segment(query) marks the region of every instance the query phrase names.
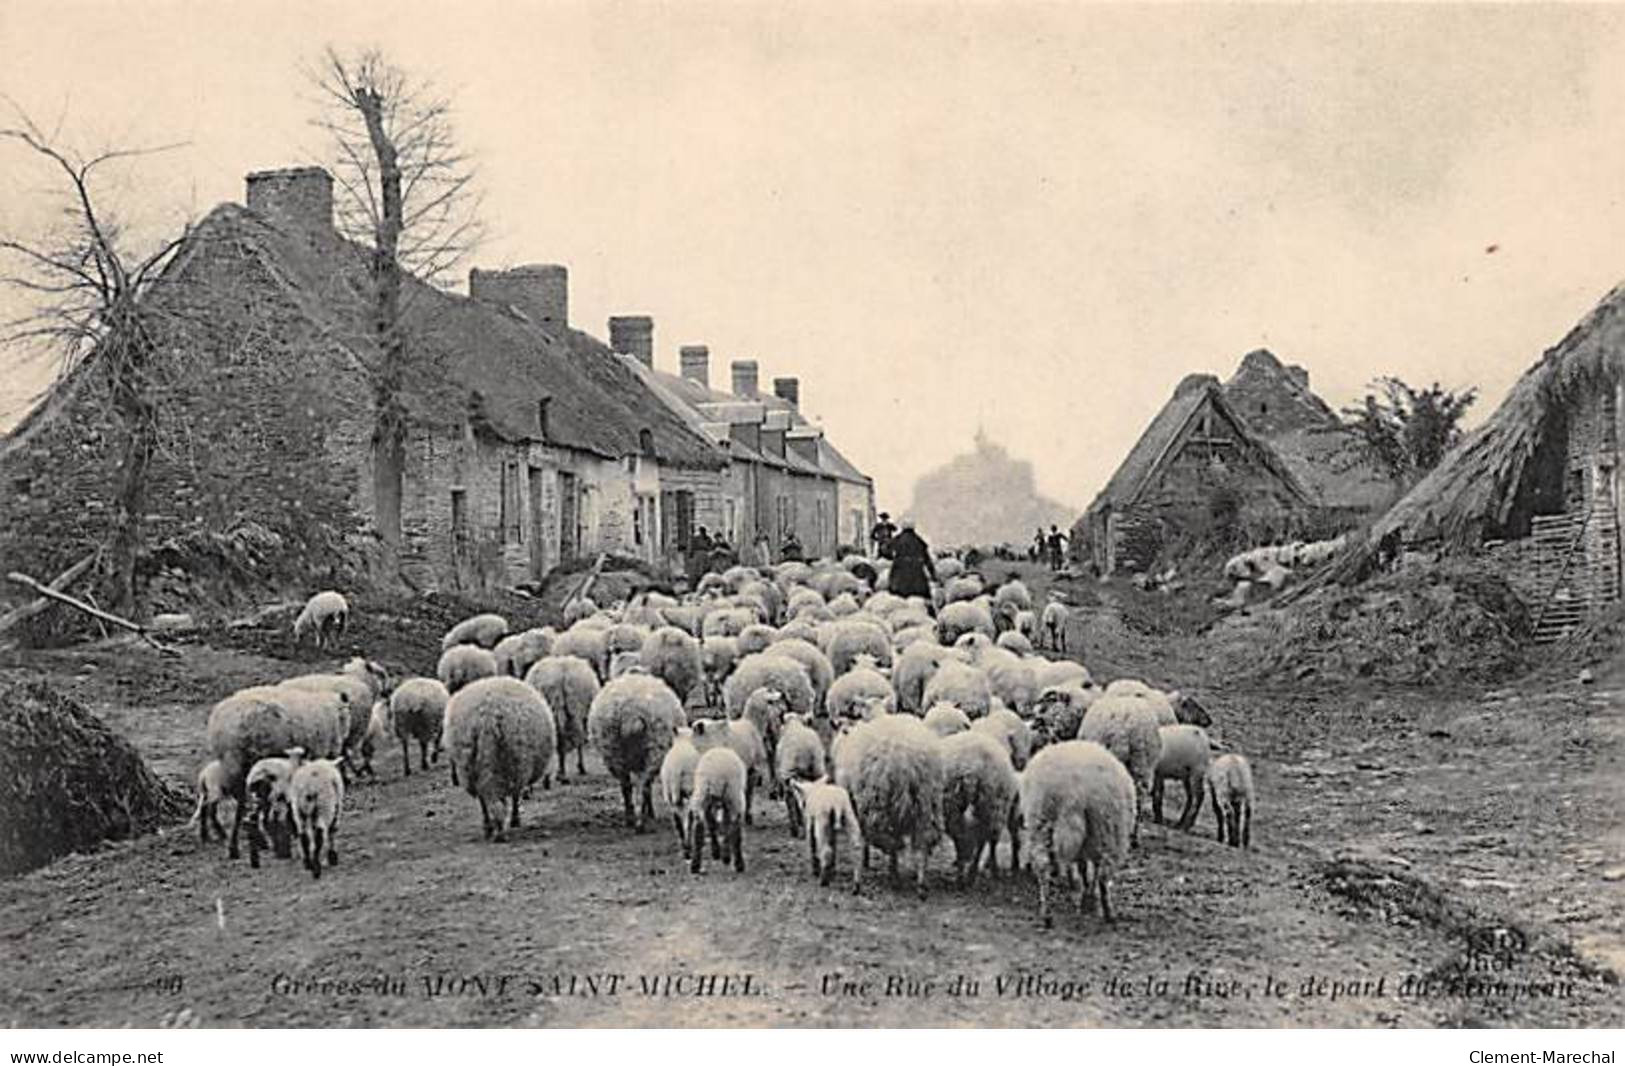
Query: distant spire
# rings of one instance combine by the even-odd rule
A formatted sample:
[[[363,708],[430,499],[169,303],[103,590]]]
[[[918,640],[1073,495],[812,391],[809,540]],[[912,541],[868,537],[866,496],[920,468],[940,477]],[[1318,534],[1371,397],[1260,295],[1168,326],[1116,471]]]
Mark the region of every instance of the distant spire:
[[[989,450],[990,444],[986,435],[984,427],[980,421],[979,421],[974,440],[976,448],[979,452]]]

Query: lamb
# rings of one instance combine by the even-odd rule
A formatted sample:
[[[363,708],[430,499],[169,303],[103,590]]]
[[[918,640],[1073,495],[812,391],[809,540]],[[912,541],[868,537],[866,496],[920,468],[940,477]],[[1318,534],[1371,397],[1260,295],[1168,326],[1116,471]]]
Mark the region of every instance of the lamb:
[[[525,682],[541,694],[554,714],[557,737],[558,780],[562,783],[566,781],[566,755],[573,750],[576,755],[577,774],[585,777],[584,752],[587,742],[587,721],[589,710],[600,691],[600,685],[590,666],[579,657],[554,655],[538,660],[526,674]]]
[[[853,891],[858,892],[861,882],[861,857],[865,843],[848,790],[824,781],[791,779],[788,790],[799,810],[805,812],[803,825],[811,856],[813,872],[821,885],[829,886],[835,875],[835,838],[838,833],[848,833],[853,851]]]
[[[1161,755],[1162,744],[1157,716],[1149,702],[1141,698],[1109,694],[1096,701],[1085,714],[1079,729],[1079,739],[1098,742],[1120,760],[1134,781],[1137,800],[1140,805],[1148,803],[1155,768]],[[1136,818],[1133,842],[1138,843],[1138,822]]]
[[[765,650],[778,639],[779,634],[774,628],[765,624],[755,623],[744,628],[736,638],[740,654],[754,654]]]
[[[772,771],[773,764],[770,760],[760,733],[755,725],[745,718],[735,720],[723,719],[698,719],[690,726],[694,745],[702,754],[714,747],[721,745],[732,749],[743,762],[747,771],[742,811],[746,825],[753,824],[753,801],[756,788],[761,779]]]
[[[606,629],[578,624],[558,636],[553,643],[551,654],[555,656],[573,655],[587,663],[601,683],[609,679],[610,656]]]
[[[507,828],[520,828],[520,798],[533,782],[547,775],[558,742],[554,715],[544,698],[532,687],[515,678],[495,676],[476,680],[451,696],[445,714],[446,744],[456,773],[467,793],[479,800],[485,839],[505,840],[501,803],[507,799],[511,810]]]
[[[394,733],[394,726],[388,698],[380,698],[374,701],[369,718],[367,730],[360,747],[361,764],[358,768],[358,773],[371,777],[376,774],[372,761]]]
[[[785,785],[797,781],[816,781],[826,775],[826,748],[823,739],[809,726],[801,715],[787,712],[784,716],[775,759],[776,778]],[[787,810],[787,819],[792,836],[800,836],[802,812],[799,803],[799,794],[786,787],[784,796]]]
[[[1213,760],[1209,768],[1207,778],[1217,825],[1217,839],[1232,846],[1250,848],[1250,823],[1255,800],[1254,784],[1249,762],[1244,756],[1237,753],[1226,753]]]
[[[955,653],[936,642],[934,633],[929,641],[923,640],[910,644],[900,652],[893,666],[892,681],[896,691],[899,710],[919,715],[924,709],[924,690],[943,662],[955,657]]]
[[[697,689],[705,678],[700,642],[675,626],[665,626],[651,632],[644,640],[639,655],[642,664],[650,674],[663,680],[672,690],[682,705],[686,706],[690,695]]]
[[[498,663],[499,673],[522,679],[534,663],[552,652],[552,646],[557,634],[551,627],[540,627],[504,637],[494,646],[493,653]]]
[[[988,714],[993,695],[986,672],[953,658],[942,663],[924,688],[923,703],[928,707],[943,701],[954,704],[972,720]]]
[[[779,650],[779,645],[767,652],[743,657],[723,687],[723,702],[728,718],[737,718],[743,715],[746,702],[751,694],[762,688],[772,688],[784,696],[790,710],[802,714],[812,714],[818,705],[814,686],[801,662]]]
[[[777,770],[777,750],[783,727],[783,720],[788,710],[788,704],[783,694],[770,687],[759,689],[747,697],[742,716],[743,720],[749,722],[756,730],[765,749],[771,796],[778,795],[779,781]]]
[[[1012,872],[1019,868],[1019,845],[1013,816],[1016,808],[1018,780],[1004,743],[982,733],[968,730],[945,737],[940,745],[944,777],[942,812],[947,835],[954,841],[956,866],[961,885],[973,883],[984,846],[987,850],[993,872],[997,871],[996,847],[1003,829],[1010,827],[1012,840]]]
[[[620,783],[626,824],[641,833],[647,831],[647,819],[653,815],[652,783],[684,717],[680,703],[668,685],[651,675],[633,672],[605,684],[591,704],[587,720],[588,734],[610,773]],[[638,789],[642,794],[641,810],[634,812],[633,794]]]
[[[737,872],[744,872],[741,816],[748,808],[747,766],[734,751],[724,745],[704,751],[695,767],[693,778],[693,790],[689,800],[687,824],[691,873],[702,872],[704,850],[701,831],[705,830],[710,839],[713,858],[725,859],[718,840],[719,828],[725,839],[727,851]]]
[[[295,771],[304,761],[304,748],[292,747],[282,757],[269,757],[258,760],[248,773],[245,789],[251,808],[249,819],[250,866],[257,868],[259,852],[265,845],[267,836],[273,853],[280,858],[291,858],[291,841],[293,833],[288,787]]]
[[[465,644],[476,644],[487,649],[493,648],[509,631],[509,625],[506,619],[494,613],[487,613],[470,617],[459,622],[444,634],[442,640],[443,651]]]
[[[941,702],[933,705],[923,717],[923,723],[932,733],[943,738],[971,729],[972,723],[960,708],[951,703]]]
[[[895,713],[897,699],[891,683],[884,676],[872,668],[859,668],[849,672],[836,679],[830,688],[825,701],[825,711],[834,722],[859,718],[858,705],[861,700],[873,698],[881,700],[885,707],[885,713]]]
[[[1032,654],[1034,649],[1030,639],[1016,629],[1012,629],[1000,634],[995,645],[1000,648],[1021,656],[1027,656]]]
[[[700,645],[702,668],[705,683],[704,704],[710,707],[721,707],[723,687],[735,668],[740,657],[737,638],[713,636],[704,638]]]
[[[420,769],[428,772],[431,748],[435,764],[441,755],[447,707],[451,694],[446,685],[434,678],[413,678],[402,682],[389,697],[388,706],[394,734],[400,740],[403,763],[403,776],[410,776],[410,741],[417,741],[420,751]]]
[[[1021,610],[1016,613],[1014,623],[1014,631],[1032,643],[1039,639],[1039,615],[1032,610]]]
[[[834,674],[837,678],[852,669],[860,656],[867,655],[878,665],[890,667],[893,661],[893,651],[889,633],[882,624],[848,620],[833,625],[830,631],[827,653]]]
[[[671,813],[683,856],[688,857],[690,848],[685,821],[686,809],[693,790],[694,771],[701,755],[692,742],[692,730],[688,727],[679,727],[671,746],[662,760],[659,775],[663,799]]]
[[[304,864],[318,880],[321,874],[324,843],[328,866],[337,865],[336,835],[344,797],[344,784],[337,760],[316,759],[301,764],[296,768],[288,785],[288,798],[294,827],[299,837]]]
[[[293,637],[296,645],[301,642],[307,632],[313,633],[317,649],[324,649],[341,636],[347,627],[349,612],[348,603],[342,594],[333,590],[324,590],[313,595],[307,602],[293,623]]]
[[[919,720],[907,715],[887,715],[856,725],[834,749],[835,783],[849,791],[865,841],[865,856],[871,844],[889,855],[892,876],[896,876],[898,856],[906,846],[916,855],[916,890],[924,899],[926,866],[930,853],[942,833],[941,803],[943,771],[938,738]]]
[[[1178,829],[1189,830],[1194,823],[1202,805],[1211,757],[1211,747],[1206,730],[1194,725],[1161,725],[1159,729],[1161,753],[1153,771],[1152,800],[1153,817],[1159,825],[1163,823],[1162,803],[1164,782],[1170,779],[1182,781],[1185,789],[1185,806],[1177,823]]]
[[[936,622],[939,641],[946,646],[951,646],[964,634],[970,632],[982,632],[991,642],[997,635],[992,615],[981,603],[960,601],[948,603],[938,614]]]
[[[1067,649],[1067,626],[1071,615],[1067,605],[1051,598],[1043,607],[1041,619],[1042,628],[1046,638],[1045,643],[1050,649],[1065,653]]]
[[[1118,760],[1101,745],[1087,741],[1067,741],[1046,748],[1035,755],[1019,780],[1019,803],[1039,886],[1040,917],[1047,929],[1054,924],[1049,902],[1049,884],[1057,865],[1081,883],[1078,903],[1080,914],[1092,907],[1091,886],[1097,890],[1103,918],[1113,921],[1109,895],[1110,876],[1125,857],[1137,819],[1134,781]]]
[[[196,780],[197,804],[189,824],[199,824],[201,840],[206,845],[210,839],[209,832],[211,825],[221,841],[226,838],[226,833],[218,818],[218,807],[225,794],[225,781],[222,763],[217,759],[212,759],[201,769]]]
[[[247,813],[246,780],[248,770],[261,758],[273,757],[295,746],[317,757],[340,756],[348,728],[348,709],[334,692],[270,686],[260,686],[239,691],[214,705],[209,716],[206,731],[208,753],[221,764],[222,792],[236,799],[236,812],[227,851],[231,859],[239,858],[239,836],[243,819]]]
[[[1018,772],[1025,768],[1033,749],[1033,734],[1027,723],[1015,713],[1006,708],[991,710],[987,716],[969,724],[970,731],[991,737],[1006,750],[1014,770]]]
[[[458,644],[443,652],[437,665],[436,676],[451,695],[455,695],[460,689],[473,682],[502,674],[496,659],[491,652],[472,644]]]

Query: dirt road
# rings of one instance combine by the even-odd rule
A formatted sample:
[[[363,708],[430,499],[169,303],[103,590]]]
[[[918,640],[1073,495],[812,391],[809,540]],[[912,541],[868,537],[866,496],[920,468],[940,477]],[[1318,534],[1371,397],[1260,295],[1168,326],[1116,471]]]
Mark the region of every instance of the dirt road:
[[[1,1022],[26,1025],[259,1025],[870,1025],[1599,1026],[1625,1023],[1615,970],[1625,969],[1625,837],[1621,816],[1625,676],[1590,687],[1534,681],[1500,693],[1247,691],[1225,685],[1199,639],[1134,635],[1106,608],[1075,616],[1071,643],[1099,675],[1131,674],[1199,690],[1229,743],[1252,756],[1261,793],[1251,854],[1217,845],[1207,809],[1191,835],[1151,826],[1117,882],[1118,924],[1060,909],[1055,930],[1041,929],[1029,878],[951,885],[947,847],[934,858],[927,901],[871,870],[860,895],[812,881],[804,848],[786,835],[783,809],[761,802],[741,875],[714,863],[691,876],[666,819],[641,837],[620,826],[618,791],[591,756],[586,777],[534,793],[523,828],[506,845],[482,842],[476,802],[451,786],[444,768],[403,779],[398,748],[381,757],[379,781],[352,788],[339,840],[341,864],[317,882],[291,861],[253,871],[183,828],[65,860],[0,885]],[[186,783],[200,761],[207,705],[233,688],[294,672],[269,641],[252,651],[193,644],[176,663],[131,648],[6,655],[0,673],[47,677],[130,737],[160,775]],[[433,630],[388,651],[428,670]]]

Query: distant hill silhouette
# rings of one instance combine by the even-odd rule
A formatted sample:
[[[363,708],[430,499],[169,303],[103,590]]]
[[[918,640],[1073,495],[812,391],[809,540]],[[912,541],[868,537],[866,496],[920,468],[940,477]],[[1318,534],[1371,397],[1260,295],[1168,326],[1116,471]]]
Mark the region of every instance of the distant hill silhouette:
[[[1038,526],[1047,529],[1053,524],[1067,531],[1078,512],[1037,492],[1030,463],[1013,457],[978,430],[974,450],[917,479],[912,502],[905,515],[914,519],[922,536],[935,547],[1010,543],[1021,548],[1030,543]]]

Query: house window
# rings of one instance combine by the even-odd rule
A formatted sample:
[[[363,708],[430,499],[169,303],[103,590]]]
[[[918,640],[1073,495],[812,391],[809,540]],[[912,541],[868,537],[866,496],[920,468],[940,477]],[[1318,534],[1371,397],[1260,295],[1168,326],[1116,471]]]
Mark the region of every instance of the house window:
[[[1268,411],[1268,407],[1267,402],[1260,402],[1258,408],[1258,413],[1261,415],[1266,415]]]
[[[644,428],[639,430],[639,444],[640,454],[646,457],[653,457],[655,452],[654,438],[651,429]]]
[[[520,489],[519,462],[505,462],[501,469],[501,538],[503,543],[522,543],[522,519]]]
[[[546,442],[550,436],[549,431],[551,396],[544,396],[537,401],[538,424],[538,436],[541,441]]]
[[[632,533],[634,546],[642,546],[644,542],[644,500],[640,497],[632,512],[633,526]]]
[[[468,531],[466,497],[466,491],[462,489],[452,489],[451,494],[451,530],[454,547],[462,547],[466,545],[468,540]]]

